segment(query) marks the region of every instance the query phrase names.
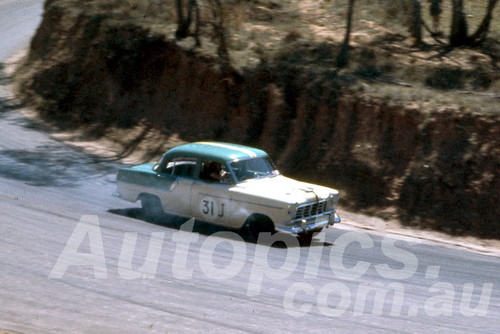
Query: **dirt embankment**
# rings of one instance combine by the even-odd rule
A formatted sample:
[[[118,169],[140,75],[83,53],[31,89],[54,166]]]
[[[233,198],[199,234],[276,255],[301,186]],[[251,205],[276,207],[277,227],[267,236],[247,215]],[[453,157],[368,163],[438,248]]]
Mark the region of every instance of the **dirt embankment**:
[[[65,11],[49,0],[42,24],[33,40],[27,62],[20,74],[20,89],[28,101],[37,105],[43,116],[66,126],[93,124],[97,134],[104,134],[109,127],[130,127],[140,122],[170,135],[175,133],[185,140],[213,139],[255,145],[269,151],[284,173],[304,179],[337,187],[344,193],[344,204],[357,209],[395,213],[407,223],[459,233],[464,232],[486,237],[500,238],[500,119],[495,116],[483,116],[446,107],[423,111],[413,104],[395,105],[387,100],[366,96],[362,91],[346,88],[350,81],[335,71],[312,69],[280,63],[265,63],[241,73],[221,66],[216,59],[184,50],[163,36],[153,34],[135,25],[117,24],[108,15],[88,16],[83,13]]]

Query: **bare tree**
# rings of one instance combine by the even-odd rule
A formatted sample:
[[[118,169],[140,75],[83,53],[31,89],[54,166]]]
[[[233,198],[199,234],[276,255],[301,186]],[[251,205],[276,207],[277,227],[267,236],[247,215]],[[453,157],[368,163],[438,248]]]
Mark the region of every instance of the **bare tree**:
[[[477,45],[484,41],[489,31],[490,25],[493,15],[493,11],[499,0],[489,0],[486,14],[476,31],[476,32],[469,36],[467,32],[468,28],[466,16],[463,9],[463,0],[453,0],[452,3],[453,7],[451,31],[449,41],[451,46],[472,45]]]
[[[199,37],[200,12],[197,0],[188,0],[188,3],[186,11],[186,15],[184,15],[184,5],[183,0],[175,0],[175,4],[177,13],[177,28],[175,36],[177,40],[182,40],[190,35],[190,29],[192,22],[194,13],[196,22],[195,23],[195,29],[192,35],[195,38],[196,46],[200,46],[201,44]]]
[[[347,24],[346,31],[343,43],[341,47],[341,49],[337,57],[337,66],[340,68],[345,67],[348,63],[348,59],[349,45],[352,26],[352,20],[354,8],[354,4],[355,0],[349,0],[348,14],[347,19]]]
[[[415,41],[415,45],[421,45],[422,43],[422,22],[421,5],[421,1],[419,0],[411,0],[412,6],[412,11],[413,15],[412,16],[410,32]]]
[[[487,10],[487,12],[481,23],[478,27],[476,31],[470,38],[474,43],[474,44],[478,44],[483,42],[485,40],[490,28],[490,24],[493,16],[492,14],[494,9],[498,2],[498,0],[489,0]]]

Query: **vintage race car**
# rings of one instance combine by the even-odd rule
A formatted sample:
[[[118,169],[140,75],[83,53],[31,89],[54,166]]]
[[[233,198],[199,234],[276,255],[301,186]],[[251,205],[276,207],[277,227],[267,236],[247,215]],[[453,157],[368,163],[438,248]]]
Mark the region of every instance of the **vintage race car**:
[[[286,231],[307,240],[311,239],[314,233],[340,222],[340,218],[336,213],[336,206],[339,200],[339,192],[334,189],[298,181],[281,175],[266,152],[258,149],[240,145],[217,142],[198,142],[178,146],[167,151],[158,162],[139,165],[120,169],[117,176],[117,196],[131,202],[141,201],[143,209],[151,214],[165,212],[223,226],[229,229],[241,230],[257,239],[260,232]]]

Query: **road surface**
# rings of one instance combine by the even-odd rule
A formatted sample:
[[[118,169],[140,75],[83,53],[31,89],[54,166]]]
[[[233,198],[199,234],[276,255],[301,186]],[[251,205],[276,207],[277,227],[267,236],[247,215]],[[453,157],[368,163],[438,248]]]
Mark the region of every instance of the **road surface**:
[[[146,217],[137,206],[112,197],[118,163],[106,161],[60,143],[19,114],[6,89],[9,79],[3,73],[0,91],[0,329],[26,333],[125,333],[248,332],[252,333],[297,332],[399,332],[498,333],[500,314],[500,258],[422,243],[339,228],[330,229],[315,238],[310,247],[299,246],[282,234],[275,235],[276,241],[272,247],[245,241],[236,234],[178,218],[165,216],[156,218]],[[0,1],[0,44],[2,68],[9,56],[27,45],[39,21],[42,9],[41,1],[5,1]]]

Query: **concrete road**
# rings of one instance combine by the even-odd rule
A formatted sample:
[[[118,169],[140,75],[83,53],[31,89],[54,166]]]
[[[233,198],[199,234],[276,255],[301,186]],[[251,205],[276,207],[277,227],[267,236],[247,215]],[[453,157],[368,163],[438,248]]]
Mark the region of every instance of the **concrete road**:
[[[116,170],[120,164],[103,160],[59,143],[18,114],[2,92],[0,121],[0,329],[28,333],[107,333],[266,332],[399,332],[498,333],[500,314],[500,262],[499,258],[407,240],[402,240],[339,228],[330,229],[316,237],[310,247],[301,247],[283,234],[277,234],[272,247],[245,241],[237,234],[175,217],[148,218],[137,206],[113,197]],[[0,62],[5,62],[6,57],[27,44],[41,15],[41,3],[37,1],[8,1],[0,1]],[[4,77],[0,84],[6,85],[9,79]]]
[[[42,13],[43,1],[37,0],[0,0],[0,16],[1,36],[2,38],[0,50],[0,61],[4,60],[14,52],[26,46],[39,23]]]

